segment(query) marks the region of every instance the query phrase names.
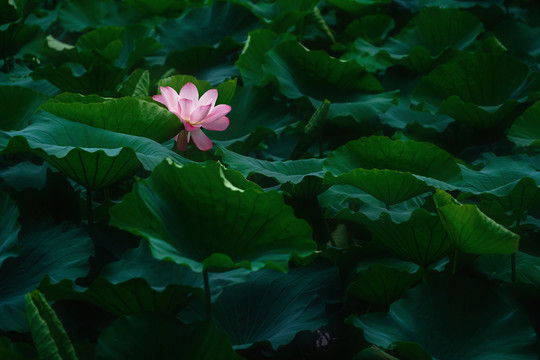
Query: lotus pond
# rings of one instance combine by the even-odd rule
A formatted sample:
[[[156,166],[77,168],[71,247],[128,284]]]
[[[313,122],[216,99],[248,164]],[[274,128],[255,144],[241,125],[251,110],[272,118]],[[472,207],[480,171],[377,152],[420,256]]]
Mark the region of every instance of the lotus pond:
[[[540,7],[535,1],[379,0],[64,0],[1,0],[0,5],[0,359],[264,359],[534,360],[539,358],[540,299]]]

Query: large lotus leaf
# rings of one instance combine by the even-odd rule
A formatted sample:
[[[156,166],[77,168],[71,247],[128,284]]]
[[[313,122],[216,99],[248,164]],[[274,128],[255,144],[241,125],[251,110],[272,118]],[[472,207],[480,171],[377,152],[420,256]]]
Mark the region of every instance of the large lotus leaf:
[[[278,79],[281,93],[290,98],[296,98],[307,96],[320,100],[328,99],[333,102],[353,102],[359,94],[370,94],[382,92],[383,88],[379,81],[371,74],[366,71],[363,67],[352,61],[343,61],[328,55],[325,51],[317,50],[309,50],[297,41],[287,41],[269,50],[262,70],[273,75]]]
[[[81,74],[73,68],[65,64],[56,67],[51,64],[35,69],[31,76],[35,80],[46,80],[62,91],[69,92],[87,94],[114,94],[117,87],[121,82],[125,74],[125,70],[109,64],[99,64],[93,65],[86,71]]]
[[[500,255],[484,255],[479,257],[475,261],[475,267],[489,277],[501,280],[507,282],[512,282],[512,269],[511,260],[508,256]],[[530,255],[524,252],[518,251],[515,255],[516,270],[515,273],[516,278],[515,281],[519,283],[529,284],[536,286],[540,285],[540,258],[536,256]]]
[[[103,188],[123,179],[131,174],[141,163],[146,170],[151,170],[165,158],[169,157],[180,163],[190,162],[172,151],[149,139],[99,129],[44,113],[38,117],[36,122],[21,131],[0,132],[0,151],[4,153],[11,153],[29,151],[45,159],[52,165],[65,173],[80,184],[93,189]]]
[[[94,1],[92,0],[68,0],[60,3],[58,18],[62,27],[69,31],[75,32],[79,32],[89,28],[104,26],[115,25],[120,26],[139,23],[143,17],[142,13],[124,4],[124,2],[118,2],[107,0]],[[150,23],[149,27],[153,27]]]
[[[6,73],[0,72],[0,85],[18,86],[28,88],[40,93],[45,94],[51,97],[57,95],[60,91],[54,86],[47,81],[43,80],[35,81],[31,76],[33,70],[25,66],[15,64],[10,72]]]
[[[307,96],[316,108],[326,99],[332,101],[326,117],[331,118],[351,116],[357,121],[361,122],[387,110],[397,101],[397,92],[388,92],[382,93],[383,88],[379,81],[363,67],[354,61],[345,61],[332,57],[322,50],[310,50],[295,40],[289,40],[281,43],[272,48],[265,56],[261,74],[274,76],[278,80],[280,92],[287,97],[294,99]]]
[[[216,47],[209,45],[198,45],[185,50],[178,50],[168,53],[166,58],[165,65],[178,69],[183,73],[193,74],[198,78],[206,80],[213,84],[219,84],[226,80],[240,75],[238,70],[231,62],[231,56],[236,57],[237,51],[241,49],[241,45],[235,42],[232,38],[227,37]]]
[[[266,53],[278,44],[293,39],[292,35],[288,33],[277,35],[273,32],[267,29],[257,29],[250,32],[241,54],[235,64],[238,68],[242,76],[243,83],[246,85],[264,85],[270,80],[270,76],[264,73],[262,66],[265,60]]]
[[[398,129],[414,129],[419,132],[418,126],[426,130],[433,131],[437,133],[443,133],[447,128],[450,123],[454,122],[454,119],[446,115],[438,114],[433,114],[423,111],[418,111],[411,109],[408,102],[400,101],[399,106],[394,106],[389,110],[383,114],[379,114],[379,118],[382,123]]]
[[[313,9],[317,4],[317,0],[277,0],[271,3],[258,2],[254,3],[249,0],[235,0],[233,1],[239,3],[248,8],[265,24],[267,28],[277,33],[283,33],[287,32],[299,24],[307,15],[312,13]]]
[[[8,131],[11,130],[19,130],[27,126],[30,118],[41,104],[47,100],[48,96],[35,91],[29,88],[18,86],[6,86],[2,85],[0,88],[0,109],[2,109],[2,114],[0,118],[0,130]]]
[[[5,192],[0,192],[0,267],[6,259],[17,255],[18,251],[18,235],[20,231],[20,226],[18,222],[19,212],[15,203]]]
[[[183,13],[180,17],[165,22],[156,28],[157,31],[160,36],[160,42],[168,52],[176,50],[185,50],[191,47],[205,44],[212,45],[216,45],[220,43],[224,37],[229,36],[239,43],[245,42],[248,32],[259,26],[257,18],[247,9],[232,2],[215,2],[210,6],[202,8],[192,8]]]
[[[478,170],[474,170],[464,166],[460,166],[463,176],[463,181],[459,187],[461,191],[468,192],[475,194],[482,194],[486,193],[501,197],[506,196],[512,193],[518,184],[526,178],[533,180],[537,183],[540,183],[540,174],[532,162],[530,157],[521,155],[507,156],[495,156],[492,154],[487,153],[474,164],[478,167],[482,162],[484,166]]]
[[[386,246],[397,256],[405,260],[413,262],[423,267],[427,267],[433,264],[448,254],[454,245],[445,230],[438,216],[430,213],[423,209],[415,209],[405,221],[397,222],[389,213],[382,213],[378,219],[371,219],[361,213],[352,214],[342,213],[342,218],[347,218],[365,225],[371,231],[376,235],[377,240]]]
[[[121,68],[130,68],[137,61],[159,50],[161,46],[154,38],[155,36],[153,31],[143,26],[131,26],[127,27],[107,26],[86,33],[78,38],[76,43],[76,47],[79,51],[76,59],[88,69],[92,64],[101,63],[105,63],[112,64]]]
[[[423,100],[436,107],[440,107],[439,112],[451,116],[457,120],[479,128],[488,128],[500,121],[514,109],[518,103],[526,100],[532,93],[540,91],[540,77],[535,73],[531,73],[529,67],[524,63],[516,58],[503,54],[479,54],[474,56],[465,57],[455,62],[440,65],[429,74],[421,79],[414,93],[416,99]]]
[[[257,342],[269,341],[275,350],[278,346],[288,344],[298,332],[305,330],[315,331],[322,326],[326,325],[327,319],[324,300],[334,300],[338,297],[340,283],[338,269],[312,265],[307,267],[291,269],[286,275],[270,270],[262,270],[250,274],[247,281],[225,289],[213,305],[213,312],[217,325],[226,332],[235,348],[246,348]]]
[[[39,26],[24,24],[21,22],[15,22],[0,27],[0,56],[3,60],[12,57],[21,59],[26,55],[33,55],[38,53],[45,38],[45,33]]]
[[[387,260],[379,262],[371,261],[366,264],[361,263],[361,267],[350,284],[347,291],[348,295],[356,297],[375,305],[386,306],[399,299],[403,294],[407,290],[419,281],[422,276],[422,270],[416,265],[411,263],[400,261],[394,261],[392,258]]]
[[[109,281],[114,284],[125,282],[134,278],[144,278],[152,289],[156,291],[161,291],[167,286],[173,284],[194,288],[193,293],[197,295],[200,293],[195,289],[204,289],[203,278],[200,273],[194,272],[187,267],[170,261],[165,261],[159,260],[153,257],[147,243],[142,242],[138,248],[126,251],[120,260],[107,265],[101,270],[101,275]],[[210,273],[209,276],[210,287],[213,298],[218,297],[223,288],[246,280],[247,276],[250,272],[244,269],[238,269],[219,273]]]
[[[41,109],[60,117],[102,129],[138,136],[143,136],[161,143],[174,137],[179,131],[181,127],[181,123],[177,116],[155,103],[131,97],[124,97],[116,99],[98,99],[94,96],[89,98],[79,94],[63,93],[43,105]]]
[[[163,313],[176,314],[192,300],[194,291],[199,296],[203,296],[203,289],[174,284],[170,284],[157,289],[152,288],[144,278],[134,278],[121,282],[111,282],[108,278],[99,277],[87,288],[76,285],[70,280],[66,279],[56,284],[51,284],[50,280],[46,277],[39,287],[49,300],[63,300],[67,299],[87,301],[115,315],[126,315],[139,312],[152,311]]]
[[[451,48],[462,50],[468,47],[483,30],[482,24],[475,16],[468,12],[455,9],[443,9],[436,7],[423,8],[418,15],[410,21],[406,28],[399,33],[395,38],[391,38],[378,48],[365,40],[360,38],[355,41],[355,49],[354,53],[359,55],[366,53],[376,56],[381,52],[386,53],[389,58],[408,67],[412,70],[422,72],[431,69],[435,59],[439,57],[446,49]]]
[[[227,269],[241,267],[256,270],[266,267],[272,267],[283,271],[287,269],[287,262],[292,254],[303,256],[311,254],[316,248],[311,238],[311,228],[303,221],[295,218],[291,208],[286,206],[281,195],[276,192],[263,193],[256,184],[247,181],[236,171],[226,170],[218,163],[208,163],[204,165],[189,164],[181,167],[167,160],[156,167],[150,177],[137,183],[131,193],[126,195],[122,203],[110,209],[111,224],[148,239],[153,255],[159,259],[167,259],[190,266],[197,273],[205,269]],[[201,219],[205,219],[205,225],[197,225]]]
[[[450,237],[460,251],[467,253],[481,255],[506,255],[514,253],[518,251],[519,241],[520,236],[508,230],[481,212],[476,205],[468,204],[463,205],[454,200],[451,195],[441,190],[437,189],[434,199],[442,222]]]
[[[118,91],[120,95],[124,96],[141,97],[145,97],[149,96],[150,90],[150,72],[139,68],[132,72],[128,77],[122,84],[121,88]]]
[[[509,140],[516,144],[518,146],[525,146],[538,145],[540,142],[540,121],[537,120],[540,118],[540,100],[527,109],[512,125],[509,131],[508,136]]]
[[[370,11],[375,8],[391,3],[391,0],[327,0],[328,3],[337,7],[347,12],[358,14]]]
[[[193,4],[190,0],[161,0],[157,1],[151,0],[127,0],[126,3],[144,13],[155,15],[160,15],[167,16],[175,13]]]
[[[41,226],[22,230],[19,237],[19,255],[5,260],[0,269],[0,292],[3,296],[0,300],[0,329],[7,331],[15,331],[24,332],[28,330],[25,314],[25,295],[35,289],[43,277],[47,275],[56,282],[62,279],[74,279],[85,276],[88,271],[89,258],[93,253],[93,245],[85,230],[79,228],[58,226],[54,227]]]
[[[319,203],[322,207],[328,209],[328,214],[333,217],[361,222],[368,219],[375,221],[379,219],[382,213],[388,213],[395,222],[400,223],[408,220],[415,209],[422,207],[426,200],[426,196],[418,196],[394,205],[387,205],[372,196],[353,186],[349,185],[333,185],[318,197]],[[356,212],[360,219],[349,219],[351,210]]]
[[[145,359],[166,360],[174,358],[180,358],[188,360],[241,359],[233,350],[230,343],[225,334],[218,330],[213,323],[204,322],[190,325],[186,325],[170,315],[155,313],[139,313],[119,318],[101,333],[96,344],[96,359],[141,360]]]
[[[340,147],[329,154],[324,164],[325,169],[336,175],[342,174],[358,168],[369,169],[387,169],[411,173],[429,185],[436,186],[451,186],[441,182],[450,183],[458,181],[461,177],[458,161],[448,153],[433,144],[413,141],[396,141],[382,136],[373,136],[352,141]]]
[[[423,181],[415,177],[410,173],[384,169],[365,169],[359,168],[335,177],[330,173],[326,173],[324,179],[324,184],[335,185],[352,185],[362,190],[388,205],[393,205],[432,190],[430,186],[426,185]]]
[[[297,120],[292,116],[289,108],[282,102],[272,98],[272,93],[266,89],[258,87],[245,87],[239,86],[236,90],[235,94],[230,103],[231,111],[228,115],[230,119],[230,124],[226,131],[208,133],[214,142],[224,146],[231,147],[231,149],[241,153],[246,153],[256,148],[261,141],[271,134],[278,133],[287,125],[292,123]]]
[[[510,19],[497,25],[494,30],[494,34],[501,43],[511,52],[517,55],[517,56],[525,54],[537,58],[540,54],[540,30],[538,27],[534,28],[516,19]]]
[[[288,182],[295,184],[299,183],[308,175],[319,177],[323,177],[322,164],[324,159],[309,159],[282,161],[274,161],[274,162],[256,159],[256,158],[238,154],[224,148],[220,148],[216,153],[222,156],[223,162],[227,164],[232,168],[246,176],[256,173],[264,175],[275,179],[282,184]]]
[[[39,165],[29,161],[23,161],[12,166],[4,168],[0,170],[0,181],[4,182],[8,186],[18,191],[21,191],[25,189],[30,188],[41,190],[45,187],[47,180],[47,174],[48,164],[45,162]]]
[[[435,358],[448,360],[461,359],[480,360],[501,359],[532,360],[537,358],[537,340],[534,330],[530,327],[529,319],[489,286],[489,283],[470,280],[465,278],[456,280],[435,278],[422,283],[406,293],[404,297],[391,305],[389,313],[373,313],[351,317],[349,320],[353,325],[362,329],[366,340],[386,349],[394,342],[403,341],[418,343]]]
[[[153,311],[174,315],[191,302],[194,296],[200,297],[204,295],[202,274],[194,272],[187,267],[173,262],[158,260],[153,257],[146,243],[142,243],[138,248],[126,251],[120,260],[106,265],[102,270],[99,277],[87,288],[76,285],[70,280],[66,279],[54,285],[47,276],[41,283],[39,288],[50,300],[71,299],[88,301],[107,311],[117,315],[126,315],[138,312]],[[246,280],[248,272],[240,269],[221,273],[208,274],[213,299],[219,296],[223,288]]]

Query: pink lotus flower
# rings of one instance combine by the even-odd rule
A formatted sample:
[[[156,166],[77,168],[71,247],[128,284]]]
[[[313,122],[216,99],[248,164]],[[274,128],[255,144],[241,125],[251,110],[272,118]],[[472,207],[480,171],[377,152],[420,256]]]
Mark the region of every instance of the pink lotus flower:
[[[218,95],[218,91],[214,89],[207,90],[199,99],[199,94],[196,86],[192,83],[187,83],[182,88],[178,94],[172,87],[160,87],[161,95],[154,95],[152,99],[163,104],[172,112],[177,115],[184,125],[184,129],[175,137],[176,141],[176,147],[181,151],[185,151],[191,137],[199,150],[205,151],[210,150],[213,146],[211,140],[203,133],[202,128],[214,131],[223,131],[229,126],[229,120],[225,115],[230,112],[231,107],[225,104],[215,105]]]

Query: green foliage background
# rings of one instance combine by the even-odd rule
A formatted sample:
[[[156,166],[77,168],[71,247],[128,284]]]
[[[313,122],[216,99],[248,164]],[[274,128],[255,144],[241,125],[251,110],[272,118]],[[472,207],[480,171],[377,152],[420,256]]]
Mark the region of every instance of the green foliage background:
[[[540,302],[540,9],[535,1],[341,0],[123,0],[4,0],[0,2],[0,358],[5,359],[445,359],[537,359],[539,355]],[[231,105],[230,126],[223,132],[206,131],[215,146],[203,153],[191,144],[185,153],[175,150],[173,137],[183,128],[180,120],[152,98],[162,85],[179,89],[190,81],[202,92],[217,87],[220,102]]]

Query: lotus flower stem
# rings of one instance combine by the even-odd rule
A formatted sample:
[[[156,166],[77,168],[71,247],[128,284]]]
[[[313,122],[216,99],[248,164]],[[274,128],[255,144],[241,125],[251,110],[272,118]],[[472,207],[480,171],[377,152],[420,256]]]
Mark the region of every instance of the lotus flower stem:
[[[457,246],[454,252],[453,262],[452,269],[452,275],[455,275],[456,273],[457,265],[458,253],[458,249]]]
[[[211,297],[209,282],[208,276],[208,272],[205,268],[203,271],[203,276],[205,292],[206,302],[206,311],[207,319],[209,322],[212,318],[212,314]]]

